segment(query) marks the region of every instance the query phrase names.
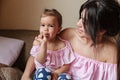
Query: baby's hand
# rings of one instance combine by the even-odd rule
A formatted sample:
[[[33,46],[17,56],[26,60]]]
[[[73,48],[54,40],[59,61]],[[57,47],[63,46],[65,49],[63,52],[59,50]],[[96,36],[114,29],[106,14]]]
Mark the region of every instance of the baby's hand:
[[[37,35],[39,36],[36,36],[33,42],[33,45],[36,46],[41,44],[39,37],[41,35]]]
[[[36,35],[34,42],[33,40],[33,45],[36,46],[37,45],[41,45],[43,43],[47,42],[47,39],[45,35],[41,34],[37,36]]]
[[[47,39],[45,35],[43,35],[39,41],[42,43],[39,45],[43,46],[47,46]]]

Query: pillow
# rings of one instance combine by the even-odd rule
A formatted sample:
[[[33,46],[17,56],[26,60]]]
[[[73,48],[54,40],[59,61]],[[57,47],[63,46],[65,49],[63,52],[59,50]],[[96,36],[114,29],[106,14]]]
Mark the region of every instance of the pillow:
[[[23,46],[24,42],[23,40],[22,40],[11,38],[0,36],[0,63],[10,66],[12,66],[18,57]]]

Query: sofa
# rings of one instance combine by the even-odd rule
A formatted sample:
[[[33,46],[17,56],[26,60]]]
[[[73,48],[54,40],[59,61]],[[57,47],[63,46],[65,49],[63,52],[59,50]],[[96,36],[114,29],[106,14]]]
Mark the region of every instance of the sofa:
[[[39,32],[38,30],[0,30],[0,36],[2,36],[10,38],[18,39],[24,41],[24,43],[21,50],[20,49],[20,53],[19,55],[15,61],[14,64],[13,64],[10,66],[4,64],[0,64],[0,80],[20,80],[25,68],[26,64],[27,61],[29,56],[30,56],[30,50],[32,46],[33,41],[35,37],[36,36],[40,33]],[[2,46],[1,43],[0,46]],[[6,51],[8,50],[6,49],[5,49]]]

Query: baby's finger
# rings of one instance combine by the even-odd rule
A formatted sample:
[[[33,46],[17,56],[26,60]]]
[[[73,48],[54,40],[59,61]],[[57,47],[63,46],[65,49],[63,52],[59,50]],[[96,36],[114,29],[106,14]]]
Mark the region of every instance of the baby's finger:
[[[35,37],[35,40],[41,42],[42,40],[42,39],[39,35]],[[39,36],[39,37],[38,38],[38,36]]]
[[[46,41],[47,41],[47,37],[44,35],[43,40]]]
[[[38,34],[38,38],[41,38],[42,40],[43,36],[41,33],[39,36]]]
[[[35,37],[35,40],[37,40],[37,37]]]

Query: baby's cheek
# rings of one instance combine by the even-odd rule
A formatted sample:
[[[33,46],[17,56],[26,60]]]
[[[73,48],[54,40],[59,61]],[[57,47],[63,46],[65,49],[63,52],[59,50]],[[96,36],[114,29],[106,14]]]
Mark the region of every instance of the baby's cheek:
[[[39,30],[40,33],[44,33],[43,32],[42,28],[41,30]]]
[[[56,35],[57,32],[55,31],[51,31],[52,36],[53,35]]]
[[[56,36],[56,32],[52,32],[50,35],[51,37],[55,37]]]

